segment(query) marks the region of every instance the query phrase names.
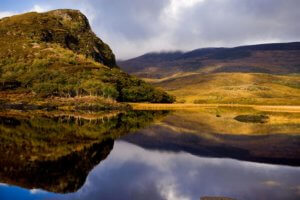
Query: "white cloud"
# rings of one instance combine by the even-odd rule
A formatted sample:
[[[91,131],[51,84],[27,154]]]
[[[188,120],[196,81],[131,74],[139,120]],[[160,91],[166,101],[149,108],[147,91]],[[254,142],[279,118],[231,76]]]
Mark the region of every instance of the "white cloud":
[[[48,7],[46,7],[38,5],[34,5],[32,9],[30,11],[41,13],[39,12],[45,12],[51,9]]]
[[[31,189],[30,192],[32,194],[37,194],[46,193],[46,192],[40,189]]]
[[[178,194],[177,190],[179,189],[177,188],[176,188],[175,184],[161,184],[158,188],[159,192],[160,192],[162,197],[167,200],[190,200],[190,198],[188,197],[183,196],[185,195]]]
[[[4,12],[0,12],[0,20],[2,18],[11,16],[17,14],[15,12],[5,11]]]
[[[167,10],[168,14],[170,14],[174,17],[179,17],[180,12],[181,12],[185,9],[190,8],[196,5],[196,4],[204,2],[206,0],[183,0],[185,1],[179,0],[170,0],[170,3],[166,10]]]
[[[50,7],[46,6],[34,5],[32,9],[26,10],[21,12],[11,11],[4,11],[0,12],[0,19],[2,18],[11,16],[27,12],[45,12],[51,9]]]

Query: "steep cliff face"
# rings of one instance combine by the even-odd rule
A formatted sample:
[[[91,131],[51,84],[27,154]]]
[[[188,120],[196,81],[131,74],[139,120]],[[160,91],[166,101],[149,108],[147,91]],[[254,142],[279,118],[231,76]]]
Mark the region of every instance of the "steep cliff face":
[[[91,96],[125,102],[140,102],[144,101],[157,102],[171,102],[175,100],[163,91],[156,89],[143,81],[133,77],[121,71],[116,64],[115,57],[110,47],[94,34],[87,19],[83,14],[76,10],[56,10],[44,13],[37,13],[33,12],[0,19],[0,101],[10,91],[31,95],[28,99],[34,99],[34,96],[46,98],[51,97],[62,97],[67,98],[74,97]],[[18,97],[10,97],[10,100],[25,100]]]

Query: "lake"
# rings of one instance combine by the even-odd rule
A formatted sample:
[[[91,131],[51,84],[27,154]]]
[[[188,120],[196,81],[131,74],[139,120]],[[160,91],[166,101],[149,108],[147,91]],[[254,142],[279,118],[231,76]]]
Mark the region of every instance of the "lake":
[[[109,113],[70,113],[34,111],[30,112],[12,111],[0,111],[0,200],[20,199],[24,200],[55,199],[63,200],[86,199],[143,199],[190,200],[206,197],[224,197],[249,200],[256,199],[300,199],[300,113],[268,112],[259,111],[249,108],[239,108],[219,107],[180,111],[131,111],[124,113],[113,112]],[[264,116],[263,121],[247,120],[243,121],[243,116]]]

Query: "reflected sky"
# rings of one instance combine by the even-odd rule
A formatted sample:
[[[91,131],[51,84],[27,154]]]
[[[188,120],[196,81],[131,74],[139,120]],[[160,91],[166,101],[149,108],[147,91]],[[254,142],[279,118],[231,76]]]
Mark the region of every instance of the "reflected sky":
[[[208,158],[199,157],[183,152],[172,152],[151,150],[147,150],[135,145],[122,141],[116,141],[113,149],[108,158],[102,162],[91,171],[83,187],[75,193],[62,195],[59,195],[38,190],[27,190],[16,187],[4,185],[0,185],[0,200],[13,199],[59,199],[63,200],[84,199],[94,200],[103,199],[141,199],[146,200],[161,199],[172,200],[199,199],[203,196],[225,196],[240,199],[300,199],[300,168],[276,165],[261,164],[230,159]]]

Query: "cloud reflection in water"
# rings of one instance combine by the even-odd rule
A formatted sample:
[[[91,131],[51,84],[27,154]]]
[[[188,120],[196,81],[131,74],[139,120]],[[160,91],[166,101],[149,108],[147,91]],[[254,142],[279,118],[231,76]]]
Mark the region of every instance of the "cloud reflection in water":
[[[202,196],[225,196],[240,199],[299,199],[300,195],[299,191],[300,185],[300,168],[275,165],[269,165],[238,161],[230,159],[204,158],[191,155],[183,152],[179,153],[154,151],[146,150],[126,142],[117,141],[112,152],[108,158],[91,172],[84,186],[76,193],[62,196],[61,199],[87,199],[91,200],[98,199],[160,199],[174,200],[179,199],[198,199]]]

